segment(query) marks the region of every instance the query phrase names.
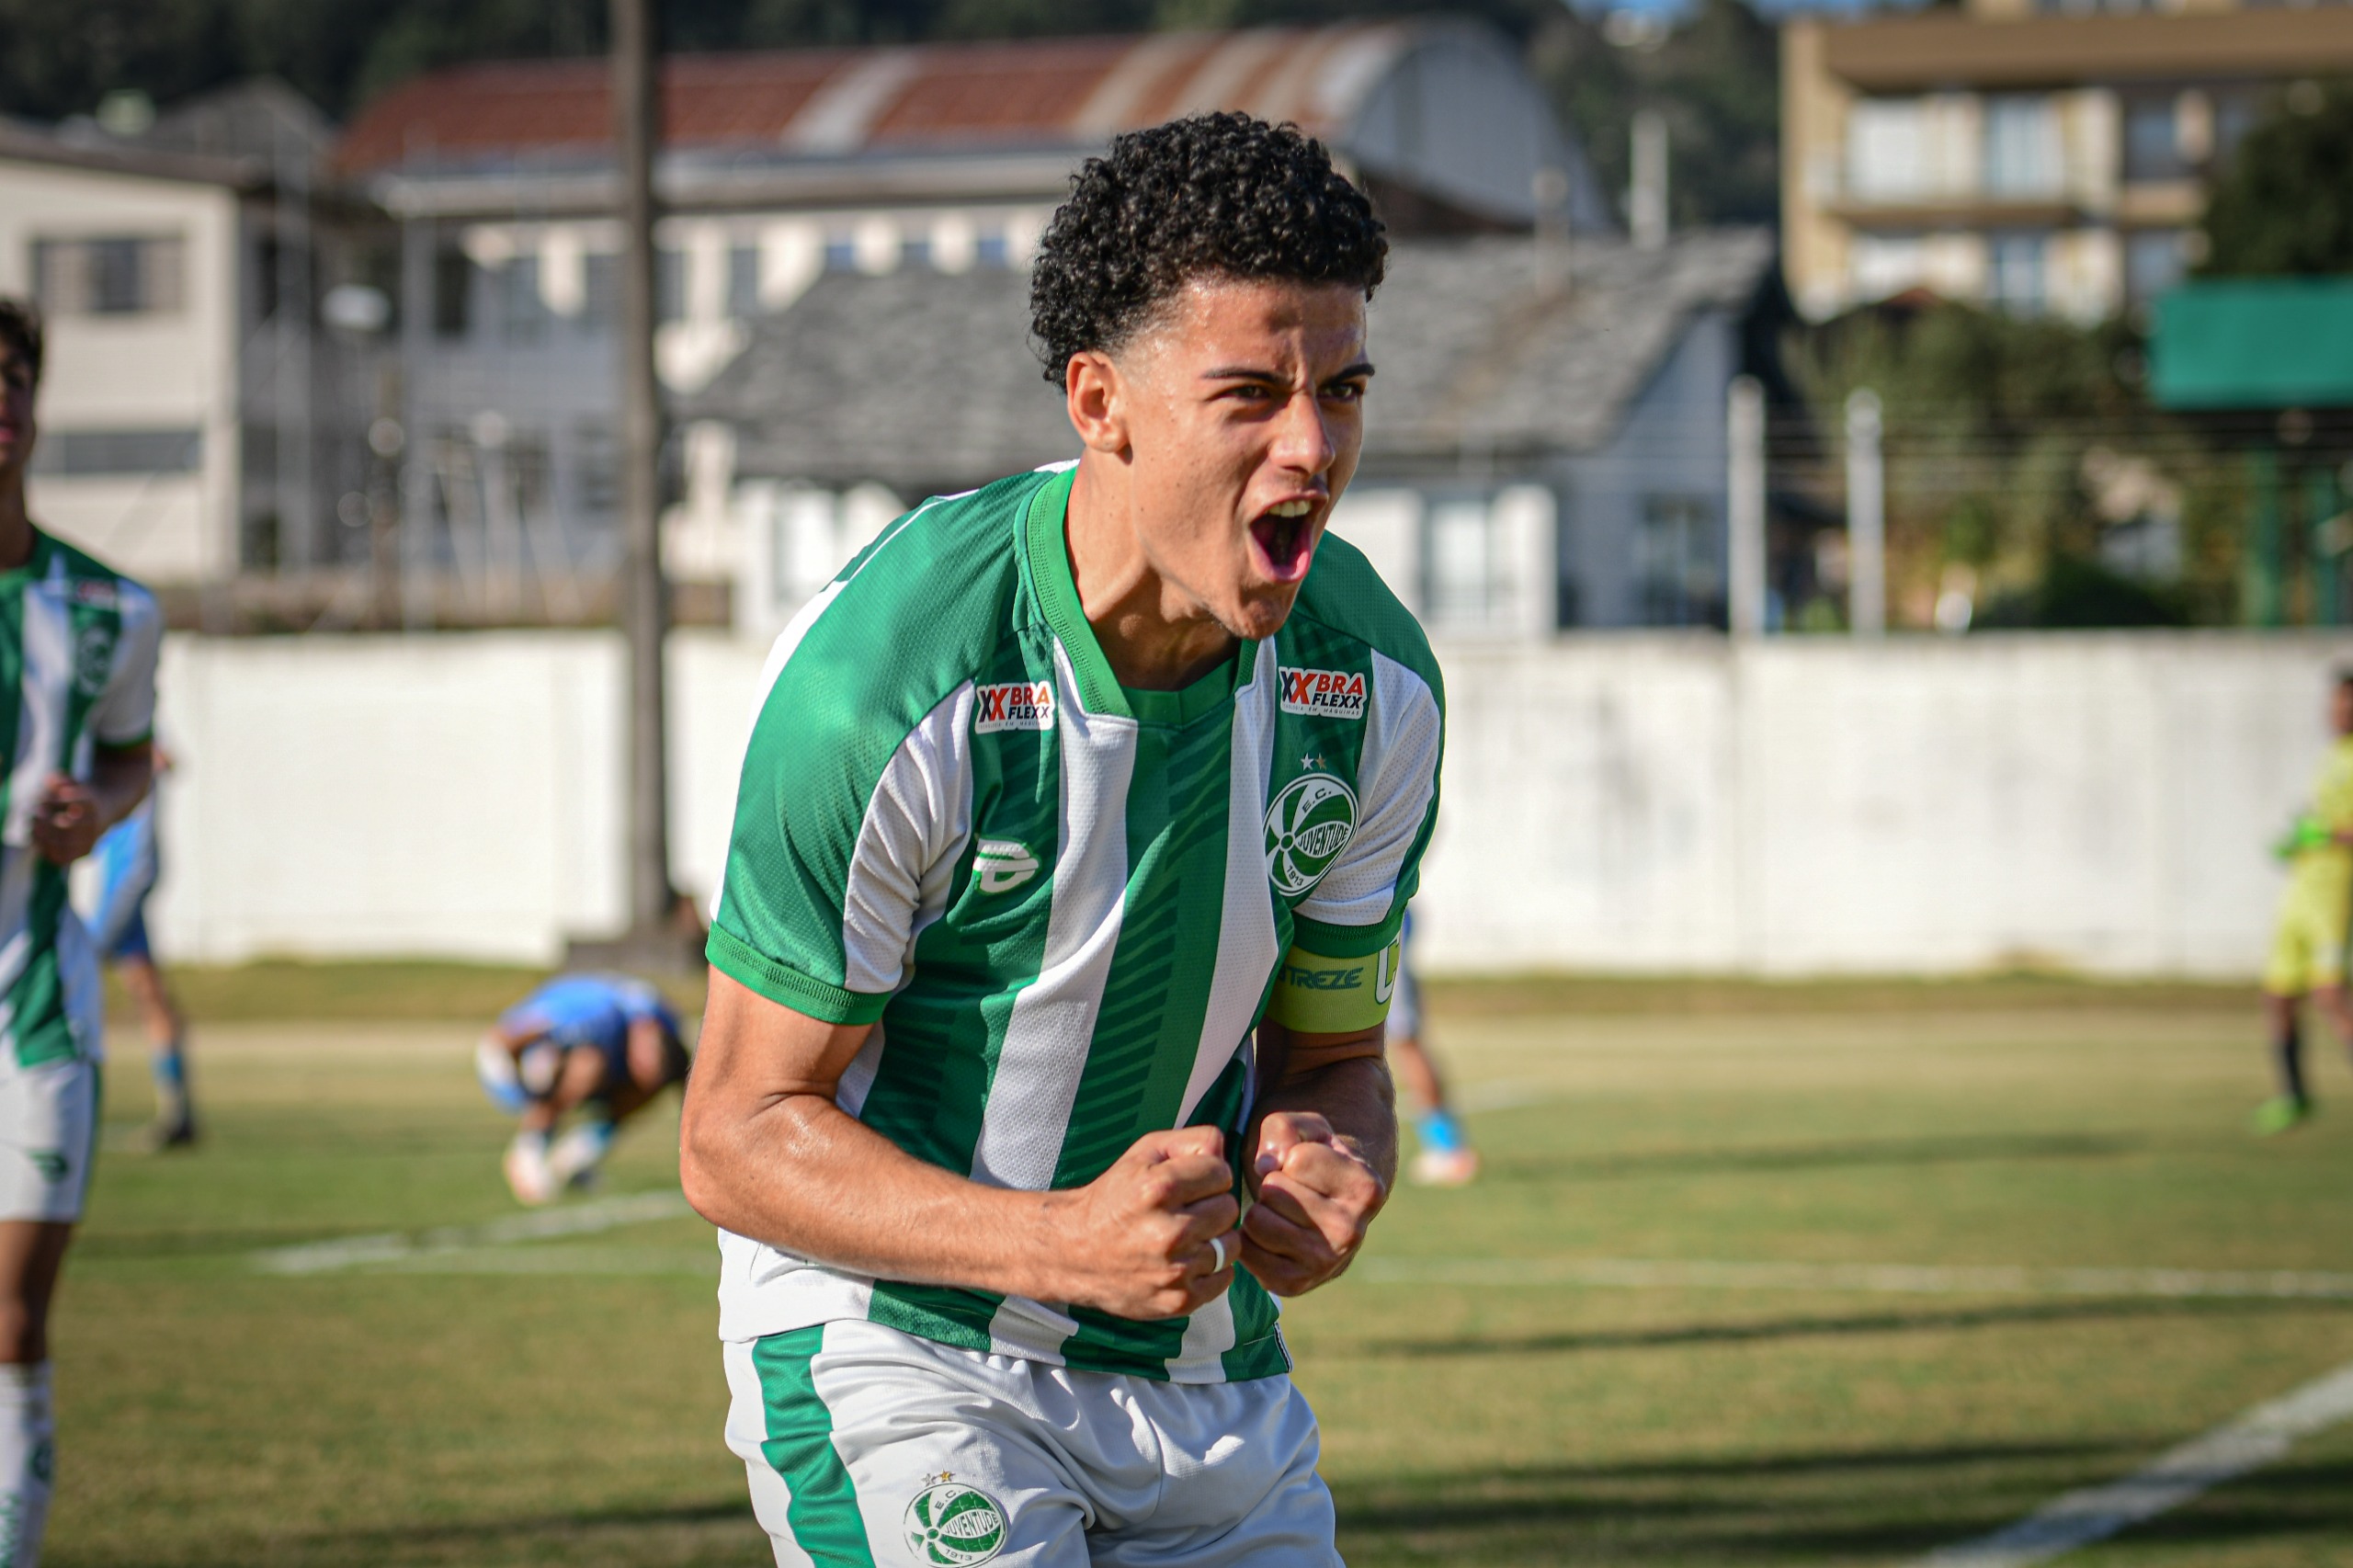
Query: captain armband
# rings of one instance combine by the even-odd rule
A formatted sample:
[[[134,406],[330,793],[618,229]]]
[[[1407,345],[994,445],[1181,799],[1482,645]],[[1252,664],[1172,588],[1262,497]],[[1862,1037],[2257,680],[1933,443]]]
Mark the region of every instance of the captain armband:
[[[1401,959],[1402,938],[1395,938],[1375,954],[1336,960],[1294,948],[1283,959],[1265,1017],[1299,1033],[1346,1034],[1375,1028],[1386,1022]]]

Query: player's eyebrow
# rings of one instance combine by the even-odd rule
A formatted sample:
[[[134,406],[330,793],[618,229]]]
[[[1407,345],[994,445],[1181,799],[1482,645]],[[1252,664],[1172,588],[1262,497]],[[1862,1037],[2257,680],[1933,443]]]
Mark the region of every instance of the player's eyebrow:
[[[1277,385],[1288,384],[1288,377],[1263,368],[1233,366],[1214,368],[1201,372],[1200,379],[1208,381],[1236,380],[1250,381]],[[1373,376],[1377,370],[1370,359],[1361,359],[1324,379],[1324,383]]]

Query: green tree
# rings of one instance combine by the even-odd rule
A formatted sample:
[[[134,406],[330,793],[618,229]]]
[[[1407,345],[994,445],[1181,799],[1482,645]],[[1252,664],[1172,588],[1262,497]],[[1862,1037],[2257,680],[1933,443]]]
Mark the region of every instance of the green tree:
[[[2211,195],[2204,221],[2206,259],[2201,270],[2210,275],[2353,273],[2353,83],[2301,83],[2277,97],[2266,117],[2247,133]]]

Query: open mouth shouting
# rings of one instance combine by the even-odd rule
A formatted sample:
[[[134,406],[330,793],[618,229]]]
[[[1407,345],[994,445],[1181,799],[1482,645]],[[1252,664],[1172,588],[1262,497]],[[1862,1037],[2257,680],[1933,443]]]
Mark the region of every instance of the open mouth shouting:
[[[1316,517],[1322,503],[1314,497],[1296,497],[1275,504],[1258,515],[1249,526],[1255,564],[1264,575],[1278,585],[1294,585],[1302,582],[1308,572],[1317,537]]]

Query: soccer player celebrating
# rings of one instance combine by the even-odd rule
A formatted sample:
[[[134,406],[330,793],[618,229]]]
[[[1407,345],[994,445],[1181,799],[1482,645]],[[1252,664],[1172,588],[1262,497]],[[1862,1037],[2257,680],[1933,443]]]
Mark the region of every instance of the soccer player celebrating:
[[[1077,463],[927,503],[885,531],[785,631],[748,749],[713,931],[711,994],[681,1131],[686,1194],[722,1231],[721,1334],[734,1402],[727,1430],[780,1562],[1336,1564],[1313,1418],[1292,1384],[1272,1298],[1308,1291],[1347,1267],[1392,1182],[1397,1132],[1382,1046],[1388,969],[1435,815],[1443,700],[1425,638],[1358,552],[1324,531],[1361,448],[1368,301],[1387,250],[1366,199],[1298,131],[1225,113],[1126,135],[1084,166],[1042,242],[1032,281],[1033,328],[1083,449]]]
[[[64,1255],[85,1195],[97,1121],[102,1012],[97,955],[67,901],[67,869],[140,802],[151,784],[150,744],[161,620],[154,599],[142,588],[34,527],[28,512],[25,481],[37,434],[33,405],[42,366],[42,332],[29,308],[0,299],[0,661],[12,674],[0,689],[0,730],[15,737],[0,800],[0,1564],[35,1563],[49,1506],[53,1461],[46,1318]]]
[[[157,1100],[156,1116],[141,1135],[141,1142],[151,1153],[188,1148],[196,1142],[197,1130],[188,1082],[184,1022],[153,953],[144,907],[160,876],[161,861],[157,833],[158,795],[152,791],[129,816],[106,833],[94,851],[101,880],[97,901],[86,921],[97,951],[112,965],[140,1011],[149,1045],[149,1063]],[[160,744],[152,748],[158,778],[172,766]]]
[[[668,1085],[684,1081],[688,1063],[676,1013],[654,987],[626,976],[562,975],[539,988],[503,1015],[477,1046],[477,1076],[493,1102],[522,1123],[503,1161],[503,1172],[517,1201],[536,1207],[551,1201],[570,1187],[590,1186],[621,1123],[643,1109]],[[553,1133],[565,1116],[577,1109],[583,1115],[560,1139]]]
[[[2291,869],[2263,982],[2279,1092],[2256,1109],[2257,1133],[2272,1135],[2295,1127],[2311,1115],[2312,1106],[2303,1070],[2299,1013],[2302,998],[2310,994],[2340,1040],[2353,1050],[2353,1006],[2348,1006],[2345,985],[2348,917],[2353,917],[2353,671],[2340,672],[2331,691],[2329,719],[2335,736],[2315,784],[2313,806],[2273,847]]]

